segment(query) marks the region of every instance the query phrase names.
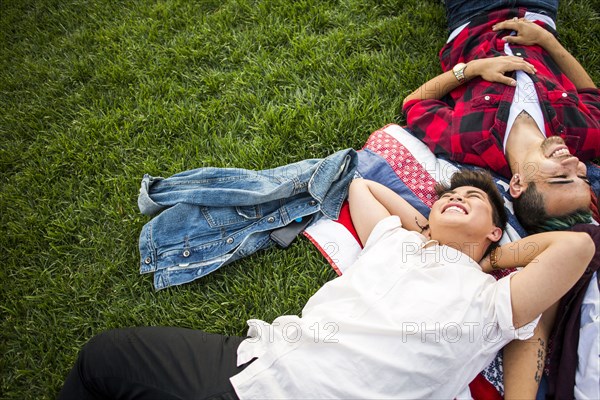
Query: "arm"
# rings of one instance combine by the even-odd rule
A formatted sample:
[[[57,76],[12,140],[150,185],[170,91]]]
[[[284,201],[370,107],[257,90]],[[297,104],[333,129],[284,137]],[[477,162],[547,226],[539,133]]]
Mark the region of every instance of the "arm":
[[[534,74],[536,69],[531,64],[519,57],[513,56],[501,56],[499,57],[486,58],[469,61],[464,71],[466,81],[479,77],[487,81],[503,83],[507,85],[515,86],[517,81],[504,75],[507,72],[521,70]],[[447,94],[459,86],[460,84],[454,75],[453,71],[446,71],[425,83],[405,98],[403,102],[403,109],[407,102],[413,100],[440,99]]]
[[[595,251],[595,246],[593,241],[587,233],[560,232],[549,232],[533,235],[517,241],[501,246],[497,252],[497,260],[499,268],[520,267],[525,267],[523,270],[511,277],[511,297],[514,326],[518,328],[531,321],[559,300],[578,280],[589,263]],[[484,262],[489,264],[489,259]]]
[[[535,399],[544,370],[549,338],[552,331],[557,310],[557,302],[552,307],[544,312],[539,322],[534,331],[534,336],[526,340],[514,340],[504,347],[503,352],[503,362],[504,400],[517,399]]]
[[[522,19],[504,21],[495,25],[492,29],[495,31],[503,29],[508,29],[516,32],[517,36],[507,36],[503,39],[507,42],[522,45],[539,45],[546,51],[557,64],[560,69],[573,83],[577,89],[590,88],[595,88],[596,86],[585,70],[575,58],[564,48],[553,34],[540,26],[528,20]]]
[[[424,226],[427,225],[427,221],[423,215],[405,200],[390,189],[376,182],[362,179],[354,179],[350,186],[348,201],[349,201],[350,211],[352,222],[364,247],[373,229],[378,222],[391,215],[398,215],[404,227],[409,230],[421,231],[418,225]],[[415,217],[418,222],[415,222]]]

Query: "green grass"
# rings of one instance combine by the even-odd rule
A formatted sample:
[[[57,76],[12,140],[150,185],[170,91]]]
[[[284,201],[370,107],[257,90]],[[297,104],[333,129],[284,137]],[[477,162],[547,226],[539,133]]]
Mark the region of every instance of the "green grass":
[[[165,176],[201,166],[268,168],[308,158],[322,157],[345,147],[360,148],[370,132],[390,122],[402,121],[399,112],[403,96],[440,71],[436,56],[445,39],[445,18],[440,1],[205,0],[201,1],[0,0],[0,249],[4,263],[0,269],[0,397],[4,399],[54,399],[81,346],[95,333],[111,328],[138,325],[174,325],[230,334],[244,334],[246,318],[256,317],[268,320],[285,313],[298,313],[309,296],[335,274],[309,241],[300,238],[290,249],[264,251],[190,284],[155,292],[150,277],[138,275],[137,235],[147,218],[140,215],[135,202],[142,174]],[[582,63],[596,82],[600,81],[600,1],[562,2],[559,24],[562,41]]]

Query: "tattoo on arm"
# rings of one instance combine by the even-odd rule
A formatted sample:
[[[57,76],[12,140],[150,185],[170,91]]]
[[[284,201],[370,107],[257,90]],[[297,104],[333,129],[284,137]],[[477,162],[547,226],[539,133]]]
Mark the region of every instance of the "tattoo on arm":
[[[537,367],[534,379],[538,385],[541,381],[544,369],[545,363],[545,357],[546,353],[545,348],[545,343],[543,339],[539,338],[538,337],[538,342],[539,346],[537,352]]]

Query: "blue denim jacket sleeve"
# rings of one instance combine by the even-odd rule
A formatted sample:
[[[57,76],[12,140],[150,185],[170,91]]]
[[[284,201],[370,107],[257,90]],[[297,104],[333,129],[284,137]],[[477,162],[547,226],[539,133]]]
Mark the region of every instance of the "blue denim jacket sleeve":
[[[157,289],[192,281],[240,258],[272,244],[269,235],[272,230],[285,225],[297,218],[309,215],[324,215],[335,220],[347,195],[348,187],[356,170],[358,159],[355,150],[347,149],[335,153],[324,159],[311,159],[268,170],[256,171],[232,168],[201,168],[180,173],[165,179],[145,175],[142,181],[138,202],[141,212],[154,217],[143,227],[140,237],[141,273],[154,272],[154,284]]]

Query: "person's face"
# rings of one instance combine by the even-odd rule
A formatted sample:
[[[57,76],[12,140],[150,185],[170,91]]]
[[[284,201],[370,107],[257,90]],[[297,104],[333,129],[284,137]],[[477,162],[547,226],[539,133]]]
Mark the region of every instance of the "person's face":
[[[586,166],[570,153],[562,138],[554,136],[544,140],[538,152],[534,152],[528,158],[525,170],[524,183],[535,182],[537,190],[543,197],[546,211],[551,217],[569,214],[578,210],[589,208],[591,197],[589,183],[586,176],[587,171]]]
[[[492,207],[486,193],[480,189],[470,186],[463,186],[455,189],[444,194],[433,204],[430,215],[429,220],[432,235],[456,232],[472,237],[474,241],[479,241],[488,238],[493,241],[499,240],[502,230],[493,224]]]

